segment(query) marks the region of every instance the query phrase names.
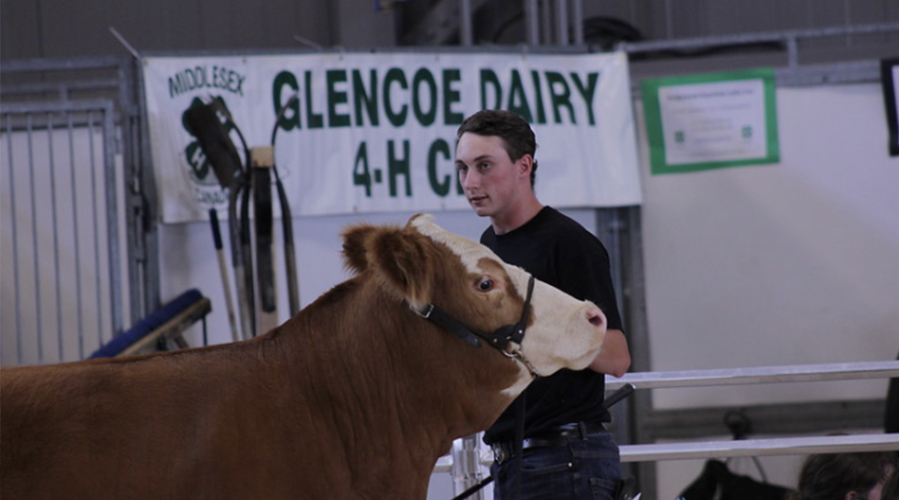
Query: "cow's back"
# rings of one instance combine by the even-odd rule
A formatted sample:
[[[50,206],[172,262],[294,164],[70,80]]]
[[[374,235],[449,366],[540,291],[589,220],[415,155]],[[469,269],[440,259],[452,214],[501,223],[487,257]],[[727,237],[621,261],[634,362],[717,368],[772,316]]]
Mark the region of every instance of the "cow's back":
[[[146,497],[156,491],[178,492],[178,498],[242,498],[283,497],[300,470],[324,466],[328,461],[297,463],[297,450],[318,446],[315,440],[327,438],[307,435],[291,443],[282,436],[297,434],[295,428],[311,428],[302,409],[312,403],[294,399],[289,404],[269,397],[290,385],[270,366],[264,367],[256,355],[257,342],[139,358],[75,363],[38,367],[3,368],[0,377],[0,469],[3,498],[109,498]],[[245,485],[254,485],[253,491],[240,492]],[[258,491],[258,484],[267,484],[268,491]]]

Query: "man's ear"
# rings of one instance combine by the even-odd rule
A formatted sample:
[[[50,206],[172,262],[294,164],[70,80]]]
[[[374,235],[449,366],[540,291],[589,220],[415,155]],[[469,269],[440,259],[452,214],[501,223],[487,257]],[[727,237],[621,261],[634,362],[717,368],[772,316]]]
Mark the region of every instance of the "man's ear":
[[[516,163],[519,165],[520,171],[521,176],[530,178],[530,175],[533,168],[533,157],[529,154],[523,154]]]

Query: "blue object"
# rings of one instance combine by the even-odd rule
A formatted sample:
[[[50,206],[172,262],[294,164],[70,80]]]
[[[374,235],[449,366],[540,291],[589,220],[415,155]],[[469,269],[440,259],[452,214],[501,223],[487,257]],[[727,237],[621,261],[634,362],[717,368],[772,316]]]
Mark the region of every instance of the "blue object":
[[[138,322],[130,329],[115,337],[106,344],[89,356],[89,359],[113,357],[119,354],[133,344],[163,325],[172,318],[204,297],[198,289],[190,289],[169,302],[160,307]]]

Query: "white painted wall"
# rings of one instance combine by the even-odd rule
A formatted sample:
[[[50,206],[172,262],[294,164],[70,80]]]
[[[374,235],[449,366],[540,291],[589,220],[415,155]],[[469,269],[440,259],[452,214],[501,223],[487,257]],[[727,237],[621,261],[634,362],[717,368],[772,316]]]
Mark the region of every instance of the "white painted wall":
[[[646,284],[653,370],[665,370],[888,360],[896,359],[899,343],[899,160],[888,156],[886,123],[881,89],[878,83],[777,89],[777,108],[782,159],[780,164],[661,176],[650,176],[648,164],[643,165],[644,206],[643,211]],[[675,408],[839,399],[847,400],[885,397],[887,380],[774,384],[718,388],[654,390],[654,404],[660,408]],[[659,498],[673,498],[700,473],[703,461],[659,463]],[[762,458],[771,482],[794,486],[801,457]],[[736,460],[739,473],[755,472],[750,460]]]

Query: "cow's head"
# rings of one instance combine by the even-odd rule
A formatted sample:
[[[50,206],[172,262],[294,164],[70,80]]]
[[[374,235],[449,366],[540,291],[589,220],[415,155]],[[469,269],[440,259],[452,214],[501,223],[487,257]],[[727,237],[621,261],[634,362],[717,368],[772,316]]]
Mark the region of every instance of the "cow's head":
[[[606,328],[606,318],[595,304],[575,299],[544,282],[536,281],[529,307],[525,301],[531,276],[521,268],[506,264],[487,247],[440,228],[428,214],[411,217],[405,228],[387,228],[380,226],[358,225],[344,232],[344,254],[347,265],[357,272],[371,271],[380,277],[398,300],[405,300],[414,311],[421,312],[433,304],[476,331],[491,332],[519,321],[527,308],[526,332],[520,345],[522,382],[530,381],[529,368],[543,377],[563,368],[578,370],[586,368],[599,353]]]

